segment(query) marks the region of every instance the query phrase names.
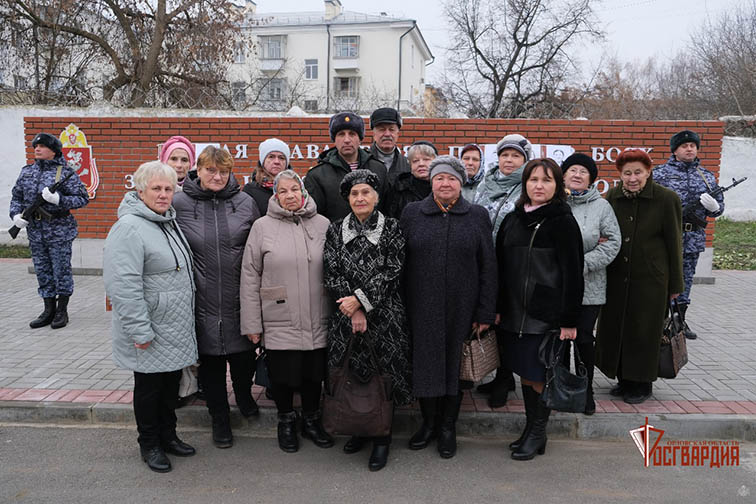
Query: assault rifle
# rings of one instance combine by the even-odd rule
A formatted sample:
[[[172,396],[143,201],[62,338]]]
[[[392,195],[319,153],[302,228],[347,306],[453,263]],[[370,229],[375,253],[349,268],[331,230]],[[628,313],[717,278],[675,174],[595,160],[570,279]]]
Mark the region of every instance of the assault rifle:
[[[682,210],[682,219],[684,224],[689,223],[700,228],[705,228],[707,224],[706,219],[699,218],[695,213],[701,205],[700,201],[696,200],[694,203],[686,205]],[[715,197],[725,192],[747,180],[747,176],[737,180],[733,177],[731,185],[723,187],[721,186],[707,193],[713,197]]]
[[[21,217],[25,220],[30,222],[37,212],[48,215],[50,214],[40,207],[45,201],[40,192],[33,203],[23,211]],[[48,190],[52,193],[56,192],[68,178],[74,174],[73,170],[62,179],[50,186]],[[20,231],[20,229],[14,224],[8,231],[8,232],[12,239],[15,239]]]

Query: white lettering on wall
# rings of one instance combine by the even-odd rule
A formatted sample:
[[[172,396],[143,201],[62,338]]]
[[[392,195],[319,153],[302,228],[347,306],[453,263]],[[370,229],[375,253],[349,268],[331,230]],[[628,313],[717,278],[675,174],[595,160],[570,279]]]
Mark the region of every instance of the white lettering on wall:
[[[235,158],[238,159],[248,159],[247,144],[237,144],[235,148],[236,150]]]

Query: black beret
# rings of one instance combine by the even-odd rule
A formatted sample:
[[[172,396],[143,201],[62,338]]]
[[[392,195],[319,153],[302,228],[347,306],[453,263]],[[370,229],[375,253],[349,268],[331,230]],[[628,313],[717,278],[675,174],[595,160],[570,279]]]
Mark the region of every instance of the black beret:
[[[367,184],[374,188],[378,193],[380,183],[377,175],[371,171],[366,169],[357,169],[344,176],[340,184],[340,193],[345,200],[348,200],[349,195],[353,186],[360,184]]]
[[[40,144],[48,148],[54,152],[58,156],[62,156],[62,144],[60,140],[52,135],[44,132],[41,132],[36,135],[32,141],[32,147],[36,147],[39,143]]]
[[[580,165],[585,167],[589,171],[591,184],[596,180],[598,173],[597,167],[595,161],[588,155],[580,153],[574,153],[563,161],[561,168],[563,175],[567,170],[568,168],[574,165]]]
[[[332,116],[329,123],[329,130],[332,141],[334,140],[337,133],[342,130],[348,129],[356,131],[361,141],[364,137],[365,128],[363,119],[358,115],[351,112],[340,112]]]
[[[672,153],[681,145],[684,143],[691,142],[695,143],[700,150],[700,138],[698,134],[690,130],[684,130],[677,133],[671,137],[670,142],[670,148]]]
[[[425,140],[417,140],[411,144],[411,146],[422,145],[430,147],[435,153],[438,156],[439,152],[437,148],[432,142]]]
[[[395,109],[386,107],[377,109],[371,114],[370,119],[371,128],[374,128],[377,124],[391,123],[396,124],[400,129],[402,126],[402,119],[400,113]]]

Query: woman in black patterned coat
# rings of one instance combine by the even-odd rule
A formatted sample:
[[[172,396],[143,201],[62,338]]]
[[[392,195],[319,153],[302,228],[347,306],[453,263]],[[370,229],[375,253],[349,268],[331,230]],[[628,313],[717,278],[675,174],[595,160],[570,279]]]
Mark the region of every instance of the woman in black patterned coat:
[[[324,281],[326,289],[339,306],[330,320],[328,334],[328,364],[330,369],[342,366],[350,339],[355,338],[349,365],[352,371],[362,378],[368,378],[377,371],[364,340],[369,339],[373,345],[381,371],[392,379],[394,405],[408,404],[411,400],[410,345],[404,307],[399,292],[399,285],[403,267],[405,242],[397,220],[386,217],[377,210],[379,179],[370,170],[354,170],[345,176],[340,186],[341,195],[348,200],[352,211],[344,218],[333,222],[327,231],[324,255]],[[384,467],[387,461],[391,436],[373,437],[373,447],[369,462],[369,469],[374,472]],[[355,453],[361,449],[368,438],[351,437],[343,448],[346,453]]]
[[[462,398],[459,386],[460,365],[463,341],[473,330],[484,331],[495,321],[497,282],[495,253],[492,240],[491,223],[486,210],[480,206],[471,204],[461,196],[461,188],[466,178],[465,167],[454,156],[439,156],[429,165],[432,193],[421,201],[408,204],[403,211],[400,223],[407,241],[406,280],[406,302],[413,343],[413,393],[419,400],[424,425],[409,441],[410,449],[421,449],[438,436],[438,451],[442,458],[452,458],[457,451],[455,425]]]

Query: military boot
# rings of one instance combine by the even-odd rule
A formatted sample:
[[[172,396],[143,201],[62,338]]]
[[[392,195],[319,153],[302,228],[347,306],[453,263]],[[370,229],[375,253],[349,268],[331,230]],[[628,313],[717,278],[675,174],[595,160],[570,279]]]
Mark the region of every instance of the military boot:
[[[58,296],[57,303],[54,318],[51,323],[51,328],[56,329],[61,328],[66,326],[69,320],[67,312],[67,307],[69,299],[69,296],[64,296],[60,295],[62,296]]]
[[[44,311],[35,319],[30,322],[29,325],[32,328],[39,328],[50,324],[53,320],[55,316],[56,312],[56,297],[51,297],[49,298],[43,298],[44,304]]]

